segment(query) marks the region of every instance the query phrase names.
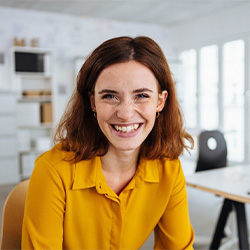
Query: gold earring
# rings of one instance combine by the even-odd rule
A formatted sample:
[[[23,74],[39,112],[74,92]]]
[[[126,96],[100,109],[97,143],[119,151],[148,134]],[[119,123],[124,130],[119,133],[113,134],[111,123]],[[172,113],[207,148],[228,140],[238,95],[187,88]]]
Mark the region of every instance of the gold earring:
[[[157,119],[160,115],[160,112],[156,112],[156,117]]]
[[[92,110],[93,114],[95,118],[97,117],[96,112],[95,110]]]

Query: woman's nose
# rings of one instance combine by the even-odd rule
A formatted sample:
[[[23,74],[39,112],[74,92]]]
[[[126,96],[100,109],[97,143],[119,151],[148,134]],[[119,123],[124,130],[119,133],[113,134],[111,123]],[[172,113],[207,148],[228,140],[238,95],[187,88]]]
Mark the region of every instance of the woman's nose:
[[[117,115],[118,118],[125,121],[129,121],[134,116],[135,112],[135,108],[132,102],[130,101],[125,101],[123,102],[118,106]]]

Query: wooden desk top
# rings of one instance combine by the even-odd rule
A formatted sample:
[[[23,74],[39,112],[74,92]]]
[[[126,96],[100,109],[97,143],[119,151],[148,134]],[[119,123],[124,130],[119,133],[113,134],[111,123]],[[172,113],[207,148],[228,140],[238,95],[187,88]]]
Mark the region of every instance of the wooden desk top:
[[[196,188],[216,194],[235,201],[246,203],[250,203],[250,164],[248,165],[228,166],[224,168],[217,169],[198,172],[191,175],[186,176],[186,185],[192,187]]]

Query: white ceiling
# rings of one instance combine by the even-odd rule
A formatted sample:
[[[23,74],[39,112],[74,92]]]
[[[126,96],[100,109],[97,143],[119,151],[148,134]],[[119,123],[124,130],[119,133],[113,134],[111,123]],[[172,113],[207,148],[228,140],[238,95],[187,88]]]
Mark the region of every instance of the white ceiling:
[[[145,22],[160,25],[169,26],[216,12],[221,11],[225,9],[234,8],[240,5],[250,3],[250,0],[173,0],[0,0],[0,6],[35,10],[61,13],[99,18],[104,18],[125,21]]]

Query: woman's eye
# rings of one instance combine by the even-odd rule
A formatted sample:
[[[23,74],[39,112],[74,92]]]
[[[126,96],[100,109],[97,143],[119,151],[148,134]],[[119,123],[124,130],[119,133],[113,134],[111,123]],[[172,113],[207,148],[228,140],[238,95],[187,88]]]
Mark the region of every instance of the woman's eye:
[[[142,94],[139,94],[135,97],[138,99],[149,98],[149,95],[141,93]]]
[[[114,99],[115,97],[115,95],[111,94],[106,94],[101,98],[104,99]]]

